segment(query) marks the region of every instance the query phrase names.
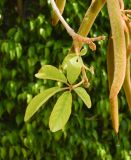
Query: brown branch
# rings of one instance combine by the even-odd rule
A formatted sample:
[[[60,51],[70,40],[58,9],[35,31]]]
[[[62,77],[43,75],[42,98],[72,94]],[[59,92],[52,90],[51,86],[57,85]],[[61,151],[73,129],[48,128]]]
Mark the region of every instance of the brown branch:
[[[88,8],[86,12],[82,22],[78,31],[78,34],[85,37],[87,36],[97,16],[104,5],[106,1],[104,0],[92,0],[90,7]],[[76,45],[77,47],[77,49],[79,53],[83,45],[83,43],[81,42],[77,42],[79,41],[74,40],[72,47],[70,51],[71,52],[69,53],[74,52]]]
[[[100,39],[104,39],[99,37],[98,38],[96,37],[97,38],[92,38],[84,37],[76,33],[75,32],[67,23],[63,17],[62,16],[54,0],[50,0],[52,7],[54,10],[54,11],[59,18],[61,22],[67,31],[69,35],[73,38],[73,40],[83,43],[85,43],[89,44],[89,47],[93,50],[97,49],[96,48],[95,44],[92,42]],[[77,51],[77,46],[75,46],[75,51]]]

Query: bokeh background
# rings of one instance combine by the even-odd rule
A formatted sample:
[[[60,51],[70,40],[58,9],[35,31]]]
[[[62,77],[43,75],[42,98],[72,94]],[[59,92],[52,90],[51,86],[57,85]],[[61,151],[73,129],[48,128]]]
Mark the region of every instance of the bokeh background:
[[[51,111],[57,97],[52,98],[49,102],[38,111],[28,123],[23,122],[24,116],[27,105],[32,98],[42,90],[54,86],[56,82],[43,80],[38,80],[34,75],[39,70],[42,65],[47,64],[55,65],[57,68],[61,65],[63,58],[67,55],[72,44],[72,40],[60,23],[56,26],[52,28],[51,21],[51,14],[52,10],[48,0],[0,0],[0,160],[83,160],[131,160],[131,114],[129,111],[123,89],[119,95],[119,108],[120,130],[118,136],[116,136],[112,128],[110,114],[108,94],[108,84],[106,62],[106,53],[108,36],[110,32],[110,25],[106,5],[102,10],[96,20],[90,32],[89,37],[103,35],[107,36],[106,41],[96,42],[97,50],[93,52],[85,45],[88,51],[84,58],[85,65],[94,67],[94,75],[89,74],[90,86],[87,90],[91,97],[92,101],[92,107],[90,110],[85,107],[83,103],[79,98],[73,101],[72,114],[64,130],[54,133],[50,132],[48,125],[48,122]],[[90,5],[91,0],[67,0],[66,8],[63,15],[68,23],[70,24],[75,31],[77,31],[88,6]],[[125,8],[131,9],[131,0],[125,0]]]

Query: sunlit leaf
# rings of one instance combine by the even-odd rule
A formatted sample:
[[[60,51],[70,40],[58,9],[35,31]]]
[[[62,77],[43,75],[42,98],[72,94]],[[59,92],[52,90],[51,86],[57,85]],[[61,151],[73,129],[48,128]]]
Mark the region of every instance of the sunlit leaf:
[[[41,93],[40,93],[33,98],[27,107],[25,115],[24,120],[25,121],[29,120],[37,111],[48,99],[58,92],[63,90],[63,88],[55,87],[51,88],[50,88],[46,90],[45,90]]]
[[[75,58],[70,59],[67,64],[67,70],[66,68],[67,72],[67,78],[70,84],[73,84],[77,79],[81,72],[81,68],[83,63],[82,62],[80,57],[73,57]]]
[[[63,128],[67,122],[70,116],[71,112],[72,100],[72,96],[70,92],[71,91],[67,91],[65,92],[60,96],[55,105],[51,114],[49,122],[49,126],[51,131],[54,132],[59,131],[57,130],[63,129]]]
[[[19,43],[15,45],[17,47],[15,48],[16,52],[17,58],[20,58],[22,54],[22,47],[20,43]]]
[[[69,61],[71,59],[75,57],[79,57],[75,55],[77,54],[73,53],[72,54],[68,54],[64,59],[62,65],[63,69],[66,69],[67,68],[67,64]]]
[[[67,83],[67,80],[63,73],[55,67],[50,65],[45,65],[37,72],[39,73],[35,74],[36,77],[42,79],[49,79],[59,81],[66,83]]]
[[[87,108],[91,108],[91,102],[89,94],[87,93],[85,89],[81,87],[78,87],[73,90],[77,93],[77,94],[83,101],[87,107]]]

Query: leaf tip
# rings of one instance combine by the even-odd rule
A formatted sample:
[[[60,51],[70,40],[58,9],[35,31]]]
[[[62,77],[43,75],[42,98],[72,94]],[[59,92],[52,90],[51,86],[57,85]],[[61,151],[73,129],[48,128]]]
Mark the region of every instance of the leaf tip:
[[[36,78],[39,78],[39,74],[37,72],[35,75]]]
[[[26,114],[24,117],[24,122],[27,122],[29,118],[26,117]]]
[[[89,106],[88,104],[88,108],[91,109],[92,105],[91,107],[91,102]]]
[[[53,126],[52,126],[50,122],[49,123],[49,128],[51,132],[56,132],[61,129],[58,128]]]

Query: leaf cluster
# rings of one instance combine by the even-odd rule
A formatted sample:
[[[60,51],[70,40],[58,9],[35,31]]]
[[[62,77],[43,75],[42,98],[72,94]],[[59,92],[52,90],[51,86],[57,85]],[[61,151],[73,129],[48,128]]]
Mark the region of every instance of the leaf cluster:
[[[76,84],[73,85],[74,81],[75,82],[79,75],[80,74],[82,65],[79,64],[82,64],[78,61],[77,63],[78,57],[73,55],[73,58],[66,57],[63,63],[64,67],[65,69],[66,67],[67,75],[67,79],[65,76],[62,72],[55,67],[50,65],[44,65],[38,72],[35,76],[38,78],[43,79],[48,79],[55,80],[59,82],[66,83],[64,84],[68,86],[66,87],[55,87],[48,89],[45,90],[33,98],[27,107],[25,115],[25,121],[29,120],[40,107],[51,97],[58,92],[63,91],[65,92],[58,98],[58,99],[51,113],[49,121],[49,126],[51,131],[54,132],[55,132],[61,129],[64,129],[64,127],[68,120],[70,116],[72,108],[72,96],[71,92],[74,91],[75,91],[77,95],[81,98],[87,107],[90,108],[91,106],[91,102],[90,97],[84,88],[78,86],[80,85]]]

